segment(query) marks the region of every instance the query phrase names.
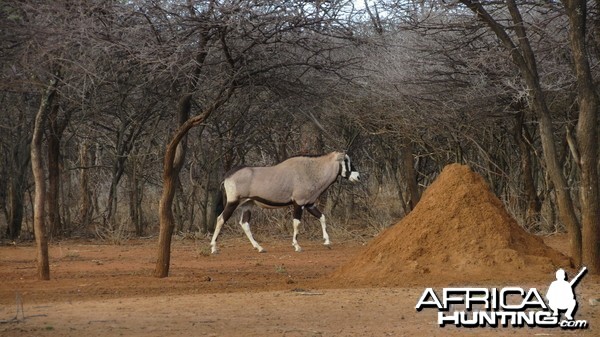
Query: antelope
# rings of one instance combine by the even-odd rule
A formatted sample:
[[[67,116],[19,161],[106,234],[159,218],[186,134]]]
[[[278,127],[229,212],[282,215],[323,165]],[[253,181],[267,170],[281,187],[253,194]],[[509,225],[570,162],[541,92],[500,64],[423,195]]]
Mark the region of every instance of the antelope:
[[[314,205],[318,197],[340,176],[352,182],[357,182],[360,178],[359,172],[355,170],[348,155],[340,152],[332,152],[321,156],[300,156],[292,157],[274,166],[262,167],[244,167],[236,168],[227,173],[221,185],[223,195],[217,208],[217,212],[222,211],[218,217],[211,243],[211,253],[217,253],[217,239],[222,227],[232,215],[237,208],[241,209],[240,224],[253,247],[260,252],[265,251],[253,237],[249,224],[252,206],[256,205],[262,208],[278,208],[293,205],[293,232],[292,245],[297,253],[302,250],[297,240],[298,229],[304,208],[315,217],[319,219],[322,229],[324,245],[331,245],[326,228],[325,215]]]

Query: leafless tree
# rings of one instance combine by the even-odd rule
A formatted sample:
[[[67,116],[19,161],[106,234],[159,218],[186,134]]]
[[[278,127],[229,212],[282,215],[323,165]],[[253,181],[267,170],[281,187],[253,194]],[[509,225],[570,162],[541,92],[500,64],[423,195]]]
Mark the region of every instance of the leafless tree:
[[[599,154],[598,122],[599,104],[597,91],[590,65],[590,57],[587,51],[587,21],[588,5],[587,1],[577,0],[566,0],[562,2],[565,7],[570,26],[569,39],[577,81],[577,101],[579,109],[577,127],[577,153],[576,158],[581,174],[580,190],[582,243],[582,255],[581,262],[589,268],[592,273],[600,275],[600,183],[598,170]]]

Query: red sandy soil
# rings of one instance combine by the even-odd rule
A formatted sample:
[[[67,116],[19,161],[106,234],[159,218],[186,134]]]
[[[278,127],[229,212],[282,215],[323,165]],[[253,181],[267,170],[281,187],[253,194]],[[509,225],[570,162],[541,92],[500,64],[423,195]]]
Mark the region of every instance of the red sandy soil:
[[[336,289],[325,276],[355,255],[360,255],[364,248],[352,242],[338,243],[328,250],[318,242],[303,241],[303,252],[295,253],[288,240],[265,239],[260,242],[269,252],[259,255],[243,238],[226,238],[220,244],[221,252],[218,256],[204,256],[208,242],[195,243],[191,240],[174,242],[170,278],[158,279],[151,276],[155,264],[156,244],[155,240],[135,241],[119,246],[73,241],[52,244],[50,249],[52,281],[35,281],[35,252],[32,244],[0,247],[0,320],[11,320],[17,314],[16,294],[23,305],[24,315],[20,312],[17,320],[0,324],[0,336],[82,336],[90,333],[96,336],[379,336],[465,335],[482,336],[526,336],[597,335],[600,327],[600,307],[589,305],[589,299],[600,297],[600,283],[598,278],[587,275],[576,289],[580,306],[576,318],[587,319],[591,327],[584,331],[570,331],[558,329],[523,329],[511,328],[487,329],[441,328],[435,324],[436,314],[432,309],[416,313],[414,308],[425,286],[348,288]],[[545,282],[515,284],[524,287],[536,286],[543,292],[554,278],[551,272]],[[566,250],[566,236],[549,237],[550,244]],[[422,283],[442,283],[424,276]]]
[[[426,287],[465,287],[470,285],[535,287],[544,295],[557,267],[567,267],[570,261],[560,252],[567,252],[567,237],[560,235],[540,239],[525,232],[510,218],[479,176],[460,166],[450,166],[429,188],[416,208],[410,215],[375,238],[365,247],[353,242],[335,242],[331,250],[316,241],[302,240],[303,253],[294,252],[289,239],[257,237],[268,253],[258,254],[244,238],[225,235],[220,243],[220,255],[208,256],[208,239],[195,242],[191,240],[173,241],[170,277],[162,279],[152,277],[157,251],[156,240],[137,240],[118,246],[79,241],[53,243],[50,248],[51,281],[36,281],[34,244],[0,245],[0,336],[218,336],[561,336],[600,335],[600,307],[594,300],[600,298],[600,277],[591,275],[584,276],[576,289],[579,306],[575,319],[586,319],[590,328],[583,330],[565,330],[558,328],[475,328],[439,327],[436,322],[438,311],[431,309],[416,312],[415,305]],[[577,271],[566,268],[570,277]]]

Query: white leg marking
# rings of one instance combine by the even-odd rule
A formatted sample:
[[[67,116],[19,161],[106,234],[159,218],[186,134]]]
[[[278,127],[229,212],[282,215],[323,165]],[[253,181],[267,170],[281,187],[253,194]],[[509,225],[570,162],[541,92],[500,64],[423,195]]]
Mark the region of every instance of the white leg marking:
[[[300,220],[296,219],[293,219],[293,237],[292,244],[295,249],[296,252],[300,252],[302,250],[297,241],[298,229],[298,228],[300,224]]]
[[[224,223],[222,214],[217,219],[217,220],[214,233],[211,242],[211,254],[216,254],[218,250],[217,249],[216,241],[222,227]]]
[[[331,244],[328,233],[327,234],[326,227],[326,223],[325,216],[322,214],[319,220],[321,224],[323,233],[324,245],[329,245]]]
[[[264,252],[264,250],[257,242],[253,237],[252,232],[251,234],[250,226],[248,222],[240,222],[240,224],[246,235],[254,248],[258,250],[258,252]]]

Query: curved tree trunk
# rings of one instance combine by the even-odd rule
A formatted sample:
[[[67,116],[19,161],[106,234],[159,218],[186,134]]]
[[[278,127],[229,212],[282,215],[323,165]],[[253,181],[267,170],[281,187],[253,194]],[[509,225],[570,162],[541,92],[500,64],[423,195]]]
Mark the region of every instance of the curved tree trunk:
[[[186,145],[185,138],[190,129],[205,121],[216,109],[227,101],[233,93],[234,87],[232,83],[222,89],[216,97],[214,102],[200,115],[188,118],[191,110],[192,94],[198,84],[202,66],[208,54],[209,29],[199,34],[199,51],[195,58],[197,66],[194,70],[189,87],[189,91],[181,97],[178,107],[178,121],[180,126],[167,146],[163,162],[163,189],[159,205],[159,223],[160,223],[157,261],[154,273],[154,277],[167,277],[169,272],[171,241],[175,223],[172,207],[179,178],[179,173],[184,162]],[[191,16],[196,17],[192,2],[188,0],[187,4]],[[211,1],[209,12],[213,10],[213,5]]]
[[[190,129],[195,126],[203,122],[210,115],[205,113],[201,115],[193,117],[184,122],[176,132],[173,138],[167,147],[163,163],[163,189],[159,205],[159,219],[160,225],[158,258],[154,274],[157,277],[167,277],[169,272],[171,239],[175,226],[175,220],[172,207],[178,182],[178,177],[185,158],[185,147],[182,142]],[[182,113],[181,108],[185,109],[184,104],[191,99],[191,95],[186,95],[180,103],[180,113]],[[189,115],[189,105],[187,112]]]
[[[46,119],[48,114],[48,107],[51,105],[56,92],[57,79],[53,78],[47,91],[41,100],[39,109],[36,115],[31,147],[31,161],[35,187],[35,194],[33,207],[34,219],[34,230],[36,241],[38,278],[41,280],[50,280],[50,275],[47,236],[45,222],[45,208],[46,191],[44,169],[42,159],[42,141]]]
[[[169,272],[171,240],[175,225],[175,221],[172,208],[173,202],[178,181],[178,176],[184,161],[185,152],[185,148],[182,143],[189,130],[205,121],[210,115],[230,98],[235,88],[232,83],[219,93],[214,103],[205,110],[202,114],[189,118],[182,123],[167,146],[163,162],[163,189],[159,205],[159,221],[160,225],[158,247],[158,255],[154,273],[154,277],[167,277]],[[192,96],[189,94],[183,97],[179,104],[180,122],[182,119],[184,110],[187,109],[188,115]]]

